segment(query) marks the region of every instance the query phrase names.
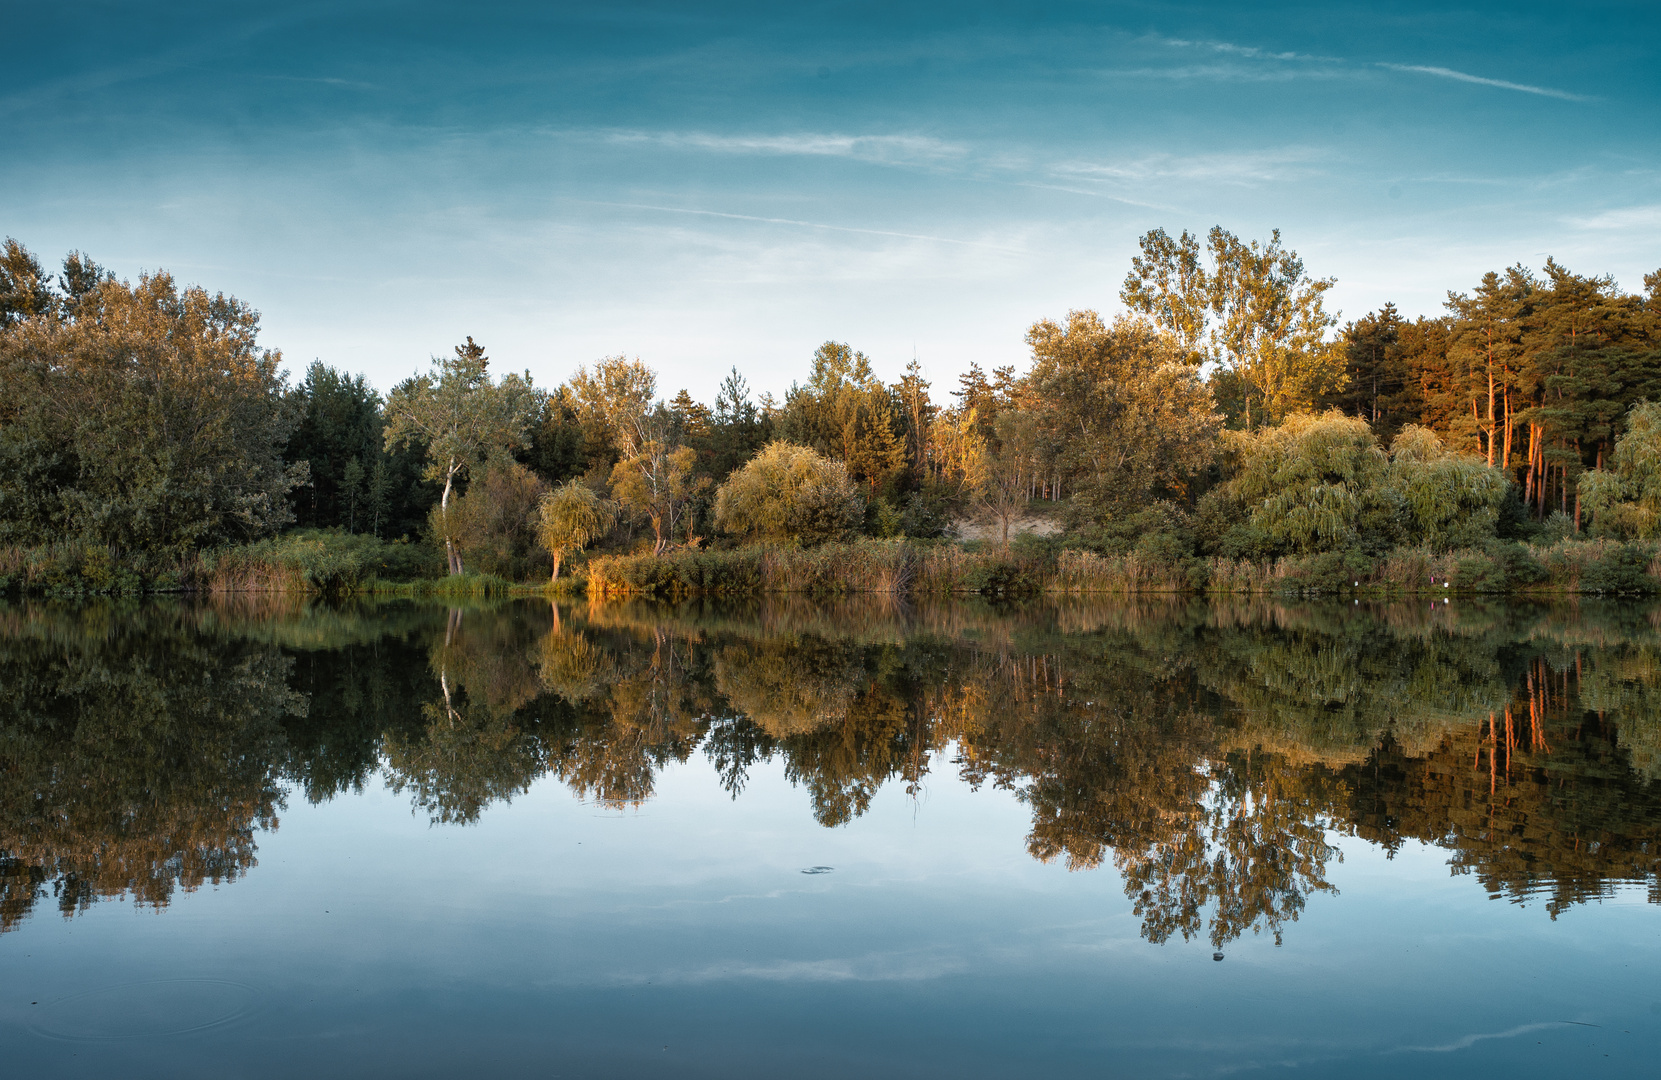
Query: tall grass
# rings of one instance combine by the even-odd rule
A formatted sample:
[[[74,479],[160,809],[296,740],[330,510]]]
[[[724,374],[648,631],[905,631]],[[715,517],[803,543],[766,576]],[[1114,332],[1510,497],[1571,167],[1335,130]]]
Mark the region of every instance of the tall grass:
[[[33,547],[0,547],[0,592],[67,596],[167,592],[350,593],[433,577],[442,571],[442,559],[427,545],[384,542],[373,537],[328,530],[294,532],[246,544],[211,548],[185,554],[119,553],[107,546],[72,542]]]
[[[873,594],[945,594],[963,592],[1010,595],[1038,592],[1048,572],[1041,558],[986,549],[975,550],[955,545],[869,539],[805,549],[761,546],[719,551],[678,551],[657,558],[647,554],[591,558],[586,568],[588,592],[600,596],[669,596],[792,593],[815,595]]]
[[[1549,545],[1502,542],[1449,552],[1401,548],[1379,557],[1343,551],[1265,560],[1163,556],[1138,549],[1117,555],[1065,548],[1053,541],[1016,543],[1008,549],[974,543],[863,539],[806,549],[766,546],[596,557],[588,560],[584,585],[593,597],[751,596],[759,594],[941,596],[972,594],[1001,597],[1039,594],[1119,596],[1166,594],[1312,596],[1325,595],[1643,595],[1661,592],[1661,544],[1568,538]],[[247,544],[180,555],[120,555],[106,546],[72,543],[0,549],[0,593],[61,596],[122,595],[156,592],[308,594],[475,598],[551,588],[543,582],[521,586],[488,574],[445,576],[442,555],[431,545],[381,542],[373,537],[309,530]],[[567,579],[551,591],[574,590],[578,582]]]

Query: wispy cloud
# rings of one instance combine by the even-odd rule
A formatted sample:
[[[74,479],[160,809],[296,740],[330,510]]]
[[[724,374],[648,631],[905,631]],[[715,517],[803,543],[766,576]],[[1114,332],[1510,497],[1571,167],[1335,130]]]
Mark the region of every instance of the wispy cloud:
[[[1631,207],[1607,211],[1590,217],[1569,219],[1570,223],[1581,228],[1603,230],[1612,230],[1661,226],[1661,204]]]
[[[1233,63],[1211,63],[1207,64],[1188,64],[1179,66],[1103,69],[1100,74],[1124,78],[1169,80],[1205,80],[1235,82],[1286,82],[1298,79],[1331,79],[1354,75],[1336,67],[1314,68],[1297,68],[1286,66],[1262,66]]]
[[[967,152],[966,146],[927,136],[911,135],[852,135],[828,133],[794,133],[775,135],[729,135],[695,132],[659,132],[620,131],[609,133],[608,140],[617,144],[648,144],[669,147],[680,147],[718,153],[796,156],[839,157],[886,164],[910,164],[940,162],[961,159]]]
[[[1055,175],[1086,180],[1120,181],[1138,183],[1167,180],[1213,181],[1242,184],[1278,181],[1309,173],[1311,164],[1327,156],[1322,152],[1304,147],[1260,153],[1187,155],[1155,154],[1132,160],[1109,162],[1067,162],[1056,165],[1053,169]]]
[[[610,206],[620,208],[715,218],[902,239],[986,248],[1019,254],[1020,249],[988,242],[860,227],[837,225],[803,220],[668,206],[589,200],[578,200],[591,205]]]
[[[1479,76],[1439,66],[1414,65],[1380,62],[1376,66],[1388,70],[1426,75],[1474,84],[1521,92],[1575,102],[1585,102],[1595,100],[1588,96],[1555,89]]]
[[[1195,48],[1244,58],[1322,63],[1335,63],[1342,61],[1338,58],[1286,51],[1277,52],[1256,47],[1226,42],[1189,40],[1172,38],[1160,38],[1160,42],[1174,47]]]
[[[331,77],[321,77],[297,76],[273,74],[254,75],[254,77],[266,80],[318,84],[357,89],[381,89],[377,84],[362,81]]]
[[[1274,50],[1228,42],[1191,40],[1175,38],[1154,38],[1158,42],[1172,47],[1199,50],[1249,61],[1268,62],[1258,78],[1286,79],[1316,75],[1333,76],[1340,70],[1356,71],[1360,68],[1371,67],[1397,72],[1422,75],[1576,102],[1593,101],[1592,97],[1563,90],[1477,75],[1442,66],[1385,62],[1359,65],[1346,58]],[[1243,78],[1248,76],[1240,67],[1229,65],[1189,66],[1165,69],[1164,74],[1170,78],[1210,77]]]

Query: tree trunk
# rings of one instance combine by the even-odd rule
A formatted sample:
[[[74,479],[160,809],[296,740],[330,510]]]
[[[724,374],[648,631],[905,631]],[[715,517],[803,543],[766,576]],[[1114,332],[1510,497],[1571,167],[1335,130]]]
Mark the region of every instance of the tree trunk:
[[[446,482],[441,497],[441,515],[445,529],[445,543],[449,575],[455,576],[461,573],[461,560],[449,533],[447,514],[448,500],[451,494],[454,476],[457,470],[453,458],[446,474]]]
[[[1538,439],[1538,425],[1530,424],[1524,499],[1526,507],[1532,505],[1534,498],[1536,462],[1536,450]]]
[[[1510,467],[1509,463],[1511,454],[1514,434],[1514,424],[1510,398],[1509,380],[1505,386],[1503,402],[1505,414],[1504,427],[1505,432],[1502,462],[1502,469],[1508,472]]]
[[[557,581],[561,563],[561,554],[558,550],[553,553],[553,565],[551,579],[551,583]]]
[[[1488,469],[1493,469],[1493,432],[1498,429],[1493,420],[1493,359],[1491,355],[1488,359]]]

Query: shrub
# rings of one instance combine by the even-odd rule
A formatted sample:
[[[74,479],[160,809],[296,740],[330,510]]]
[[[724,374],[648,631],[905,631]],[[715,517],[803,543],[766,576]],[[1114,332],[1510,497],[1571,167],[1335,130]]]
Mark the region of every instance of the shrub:
[[[1582,500],[1593,517],[1595,528],[1600,534],[1645,540],[1654,538],[1661,530],[1661,404],[1641,400],[1628,413],[1625,433],[1618,438],[1607,470],[1594,470],[1581,475],[1578,486]]]
[[[547,566],[547,556],[538,543],[532,518],[548,485],[522,466],[511,462],[504,465],[493,465],[471,482],[465,494],[451,502],[447,514],[436,505],[431,512],[432,532],[437,536],[444,536],[446,527],[467,564],[484,573],[520,580]]]
[[[843,465],[832,461],[807,448],[775,440],[727,480],[716,493],[715,522],[720,529],[761,542],[794,544],[805,547],[848,537],[859,527],[863,514],[862,501]]]
[[[1584,568],[1579,583],[1582,592],[1648,595],[1657,592],[1659,582],[1647,572],[1657,550],[1654,545],[1634,544],[1608,547],[1599,557]]]

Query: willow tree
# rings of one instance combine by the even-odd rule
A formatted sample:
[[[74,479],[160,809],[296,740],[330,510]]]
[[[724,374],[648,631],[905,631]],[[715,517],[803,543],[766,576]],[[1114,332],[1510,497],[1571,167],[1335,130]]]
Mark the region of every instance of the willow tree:
[[[595,539],[609,530],[615,518],[614,506],[577,481],[573,480],[542,496],[537,508],[534,524],[538,540],[554,559],[551,581],[557,579],[563,557],[568,553],[579,552]]]
[[[424,445],[428,462],[423,475],[430,481],[443,483],[438,514],[451,575],[464,572],[463,560],[450,529],[449,506],[457,482],[465,480],[474,468],[488,461],[506,462],[511,449],[523,443],[538,402],[529,374],[504,376],[498,384],[491,379],[484,350],[469,335],[465,344],[455,347],[454,357],[434,358],[432,372],[408,380],[391,391],[386,404],[385,448],[390,451],[412,443]]]
[[[1320,415],[1298,414],[1280,426],[1253,433],[1230,433],[1227,450],[1237,472],[1219,494],[1233,501],[1249,526],[1275,552],[1355,551],[1377,556],[1397,544],[1423,545],[1439,551],[1478,545],[1493,538],[1509,485],[1503,473],[1476,457],[1448,451],[1433,432],[1413,425],[1402,430],[1387,454],[1365,420],[1332,412]]]

